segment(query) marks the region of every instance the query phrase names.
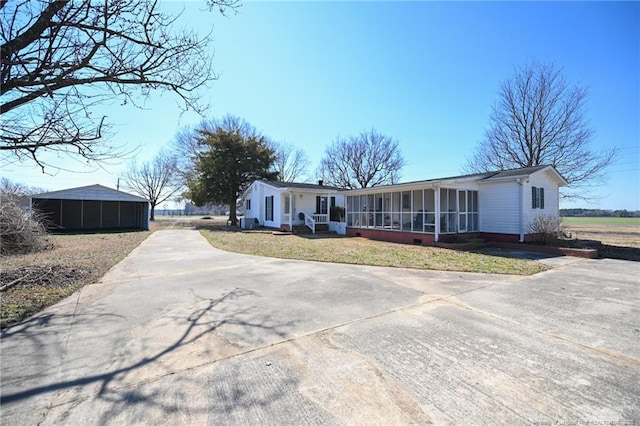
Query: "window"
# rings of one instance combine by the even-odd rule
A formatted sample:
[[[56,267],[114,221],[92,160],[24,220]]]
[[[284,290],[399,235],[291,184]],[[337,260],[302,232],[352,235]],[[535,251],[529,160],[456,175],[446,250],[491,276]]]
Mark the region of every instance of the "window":
[[[467,218],[468,220],[467,213],[467,191],[459,190],[458,193],[458,209],[459,213],[458,222],[458,232],[467,232]]]
[[[471,232],[478,231],[478,192],[469,190],[458,190],[458,208],[459,212],[458,227],[458,232]]]
[[[374,194],[374,221],[372,225],[377,228],[382,228],[383,220],[383,199],[382,194]]]
[[[274,196],[269,196],[265,197],[265,221],[273,221],[273,210]]]
[[[424,223],[425,219],[424,215],[423,196],[423,190],[414,190],[412,193],[412,210],[413,214],[412,225],[412,232],[424,232]]]
[[[479,227],[478,214],[478,191],[467,191],[467,197],[468,201],[467,204],[468,212],[467,231],[478,231]]]
[[[246,199],[245,202],[245,210],[250,210],[251,208],[251,199]]]
[[[370,227],[409,232],[435,234],[436,222],[439,221],[441,233],[471,232],[478,232],[478,191],[441,188],[440,193],[440,199],[436,200],[436,190],[429,188],[400,192],[387,192],[358,196],[347,196],[347,226],[365,228]],[[440,201],[440,215],[436,215],[436,201]]]
[[[540,209],[544,209],[544,188],[532,187],[532,208],[534,209],[538,208]]]
[[[457,204],[457,191],[454,189],[440,188],[440,233],[452,233],[457,232],[458,225],[457,224],[457,213],[458,209]]]
[[[285,214],[289,214],[290,212],[290,197],[291,196],[287,195],[284,198],[285,207],[284,208],[284,212]]]
[[[410,192],[403,192],[402,195],[402,210],[409,210],[411,207],[411,196]]]
[[[401,193],[401,229],[404,231],[412,231],[412,224],[411,201],[411,192],[406,191]]]
[[[402,220],[401,211],[402,202],[401,197],[401,192],[392,192],[391,195],[390,223],[389,224],[390,228],[396,230],[401,230],[402,227],[401,218]]]

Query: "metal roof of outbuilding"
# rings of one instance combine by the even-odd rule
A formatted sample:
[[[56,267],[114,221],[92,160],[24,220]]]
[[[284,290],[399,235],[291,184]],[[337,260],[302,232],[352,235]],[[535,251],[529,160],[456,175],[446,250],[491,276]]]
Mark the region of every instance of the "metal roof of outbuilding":
[[[56,199],[79,200],[117,201],[134,202],[150,202],[147,199],[110,188],[96,184],[95,185],[73,188],[37,194],[31,196],[32,199]]]

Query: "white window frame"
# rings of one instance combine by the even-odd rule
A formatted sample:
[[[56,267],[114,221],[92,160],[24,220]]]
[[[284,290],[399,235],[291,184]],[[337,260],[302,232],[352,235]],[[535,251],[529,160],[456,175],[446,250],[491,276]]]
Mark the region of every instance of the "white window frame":
[[[532,209],[544,209],[544,188],[542,187],[538,187],[532,186]]]
[[[274,197],[273,195],[271,196],[266,196],[265,199],[265,221],[273,221],[274,219]]]

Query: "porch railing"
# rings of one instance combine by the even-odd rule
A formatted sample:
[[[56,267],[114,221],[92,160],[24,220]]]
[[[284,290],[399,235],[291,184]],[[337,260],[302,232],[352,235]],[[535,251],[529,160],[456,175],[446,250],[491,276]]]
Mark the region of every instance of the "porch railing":
[[[314,220],[314,216],[316,215],[307,215],[305,212],[305,225],[310,228],[313,234],[315,234],[315,227],[316,221]]]
[[[314,221],[318,224],[327,224],[329,221],[329,215],[327,214],[314,214],[313,217]]]
[[[328,224],[329,214],[317,214],[309,215],[305,213],[305,225],[311,229],[312,233],[316,233],[316,224]]]

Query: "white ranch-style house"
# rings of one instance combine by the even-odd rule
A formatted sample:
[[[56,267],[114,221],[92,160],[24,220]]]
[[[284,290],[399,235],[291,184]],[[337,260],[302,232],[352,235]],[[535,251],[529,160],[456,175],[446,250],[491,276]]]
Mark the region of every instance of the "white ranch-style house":
[[[360,189],[347,190],[323,185],[321,181],[317,184],[254,181],[243,195],[245,211],[244,227],[258,225],[289,231],[304,225],[313,233],[321,227],[345,235],[389,241],[428,245],[440,241],[446,241],[458,234],[474,234],[488,241],[523,242],[529,239],[530,224],[539,215],[559,217],[559,188],[568,183],[551,165],[530,167],[419,181]]]
[[[300,183],[273,182],[259,180],[252,183],[243,195],[244,203],[244,216],[241,227],[248,228],[256,224],[267,227],[290,231],[299,226],[306,226],[314,234],[319,226],[341,234],[346,234],[346,225],[343,217],[331,217],[331,212],[336,212],[335,208],[340,207],[344,210],[344,191],[336,187],[326,186],[320,180],[318,184]]]

